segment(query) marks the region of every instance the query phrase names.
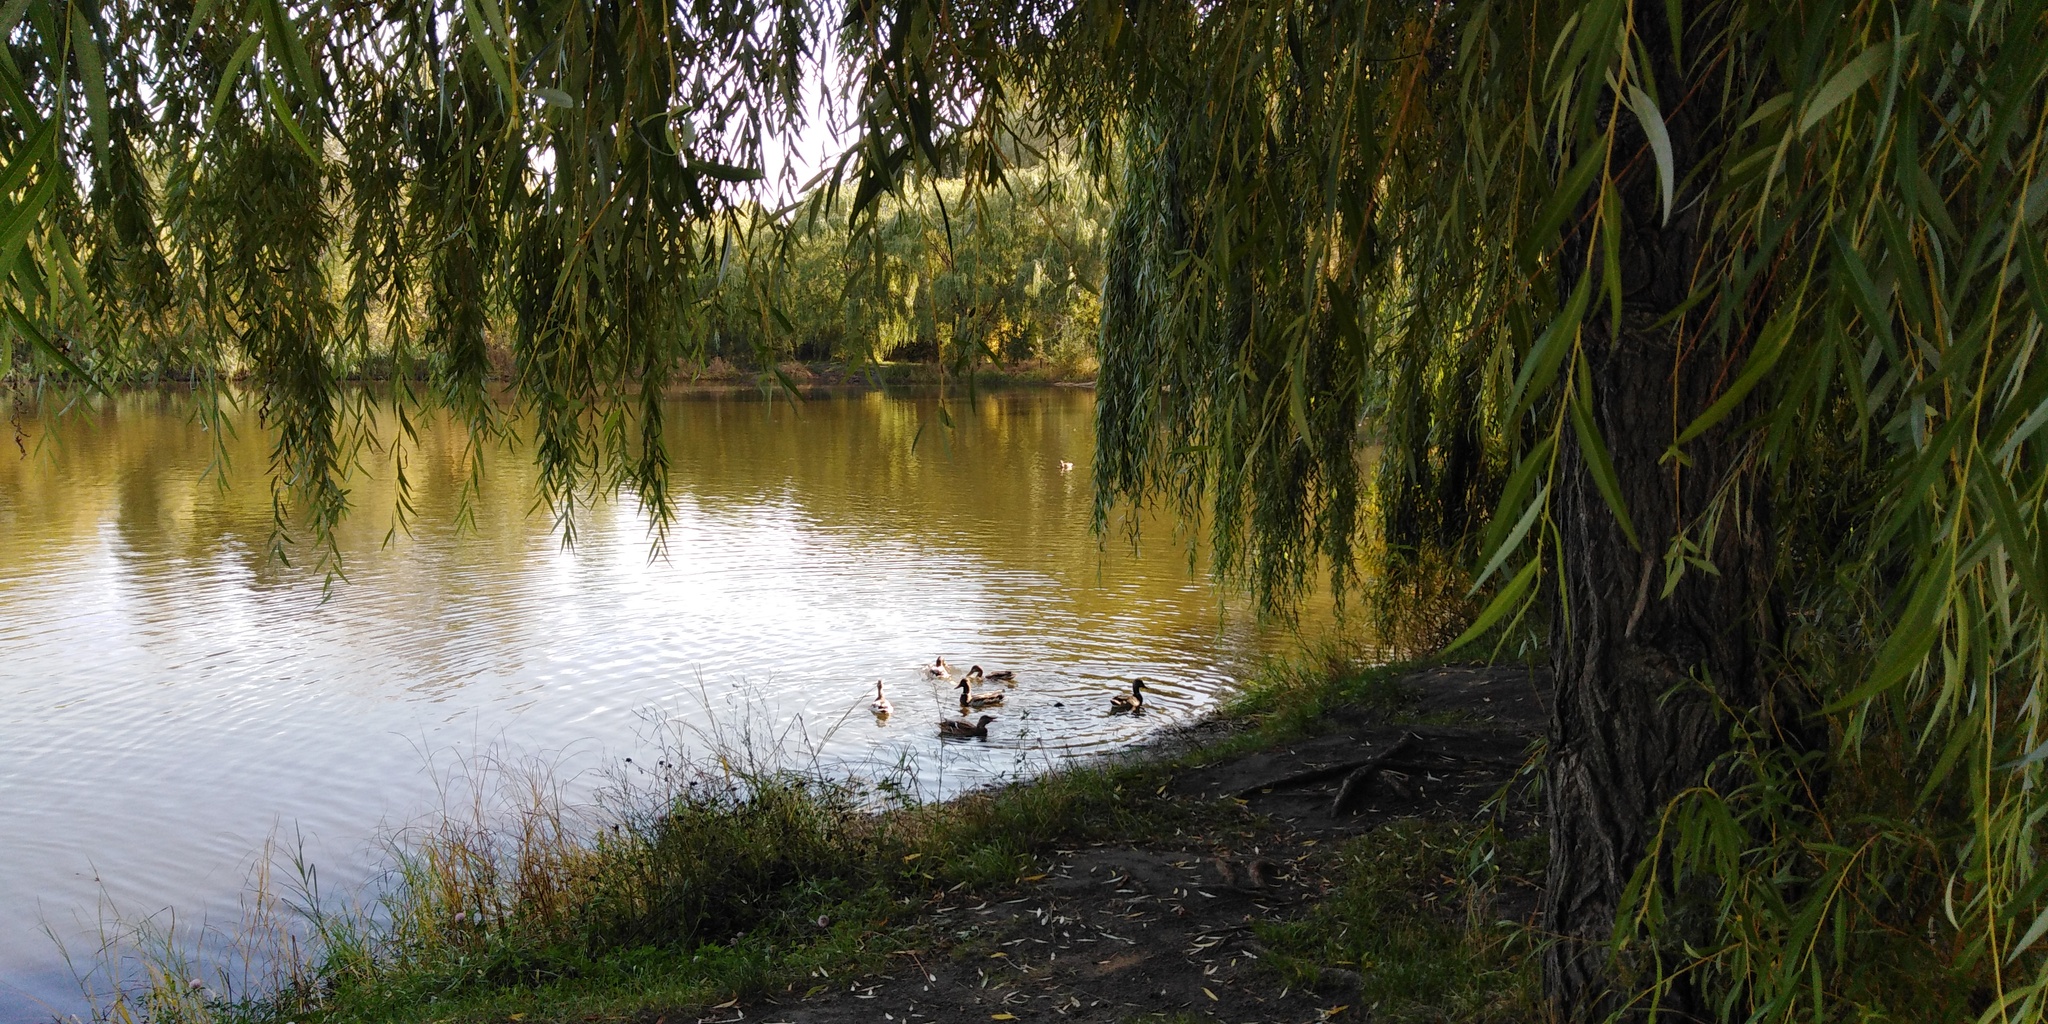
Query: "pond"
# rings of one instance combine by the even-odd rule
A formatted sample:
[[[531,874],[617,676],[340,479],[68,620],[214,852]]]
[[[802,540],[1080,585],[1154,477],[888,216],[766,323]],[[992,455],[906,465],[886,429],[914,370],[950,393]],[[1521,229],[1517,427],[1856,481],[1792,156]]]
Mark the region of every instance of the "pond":
[[[490,750],[547,757],[571,789],[636,755],[644,765],[666,742],[721,737],[787,748],[837,771],[895,764],[926,798],[1127,744],[1211,708],[1261,654],[1293,643],[1217,593],[1162,518],[1146,522],[1143,549],[1090,535],[1093,394],[1061,388],[953,397],[947,426],[933,395],[838,394],[793,403],[750,394],[679,398],[667,410],[677,503],[664,554],[653,552],[647,519],[632,501],[602,502],[578,512],[569,548],[536,498],[532,459],[514,443],[484,447],[480,489],[464,499],[471,457],[459,425],[427,417],[405,467],[417,515],[394,533],[395,476],[388,451],[368,454],[351,487],[355,510],[338,537],[345,580],[332,583],[302,547],[275,558],[264,432],[247,409],[226,417],[225,468],[208,474],[218,448],[184,394],[130,393],[45,427],[32,415],[18,417],[0,467],[0,1000],[0,1021],[44,1020],[82,1007],[57,939],[83,970],[109,921],[145,918],[189,933],[234,925],[252,864],[270,836],[303,848],[328,893],[368,884],[381,864],[377,837],[435,810],[448,765]],[[941,654],[954,664],[1013,669],[1019,678],[986,741],[940,741],[934,725],[956,698],[919,668]],[[1144,716],[1110,716],[1107,701],[1135,675],[1158,681]],[[897,710],[879,722],[865,709],[880,678]]]

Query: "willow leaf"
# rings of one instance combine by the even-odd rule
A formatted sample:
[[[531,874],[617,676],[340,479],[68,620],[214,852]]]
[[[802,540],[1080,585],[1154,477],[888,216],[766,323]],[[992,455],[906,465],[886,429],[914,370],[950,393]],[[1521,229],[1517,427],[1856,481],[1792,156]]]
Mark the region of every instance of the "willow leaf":
[[[1874,658],[1870,675],[1862,684],[1824,709],[1830,713],[1843,711],[1861,704],[1889,690],[1921,667],[1939,634],[1937,621],[1948,600],[1950,577],[1932,567],[1923,565],[1908,604],[1883,646]]]
[[[0,267],[12,266],[31,232],[56,190],[58,175],[47,172],[40,182],[25,195],[23,201],[0,217]]]
[[[96,35],[82,10],[74,5],[70,13],[73,53],[87,100],[90,128],[96,160],[103,168],[107,162],[110,139],[110,119],[106,69]]]
[[[1532,227],[1523,242],[1524,259],[1531,259],[1553,246],[1560,227],[1576,208],[1604,163],[1605,151],[1603,146],[1589,145],[1577,163],[1561,179],[1555,191],[1535,219]]]
[[[2036,917],[2021,938],[2008,953],[2005,962],[2009,964],[2016,960],[2039,940],[2044,933],[2048,933],[2048,906],[2044,908]]]
[[[11,195],[25,184],[31,171],[53,153],[57,118],[47,118],[17,150],[4,171],[0,171],[0,197]]]
[[[1797,133],[1804,135],[1890,62],[1893,44],[1889,39],[1870,47],[1851,60],[1834,74],[1809,100],[1801,116]],[[1901,38],[1900,43],[1908,42],[1913,37],[1909,35]]]
[[[1531,559],[1500,591],[1467,629],[1445,648],[1445,653],[1456,651],[1484,634],[1510,611],[1519,610],[1528,596],[1541,564],[1541,559]]]
[[[1494,550],[1491,558],[1468,591],[1468,596],[1477,593],[1480,588],[1520,545],[1531,528],[1547,507],[1550,486],[1546,483],[1538,491],[1519,520],[1509,532],[1507,537]]]
[[[476,0],[463,0],[463,9],[471,40],[509,104],[517,99],[517,94],[511,74],[503,56],[492,36],[486,17],[480,9]]]
[[[261,73],[260,77],[265,95],[272,112],[289,136],[305,155],[316,164],[321,160],[320,154],[286,103],[282,90],[278,88],[274,78],[269,73]]]
[[[1738,130],[1745,130],[1763,123],[1781,114],[1790,107],[1793,97],[1790,92],[1782,92],[1759,104],[1741,124]]]
[[[1681,445],[1688,443],[1724,419],[1774,367],[1785,350],[1789,336],[1798,319],[1798,311],[1796,305],[1791,312],[1783,315],[1766,325],[1737,378],[1722,395],[1681,432],[1674,444]]]
[[[2035,408],[2011,433],[1995,455],[1995,460],[2002,463],[2010,459],[2014,452],[2045,424],[2048,424],[2048,398],[2044,398]]]
[[[209,108],[208,124],[217,124],[224,108],[236,84],[262,43],[261,30],[252,28],[231,56],[223,70]]]
[[[1668,224],[1672,212],[1675,190],[1675,163],[1670,138],[1660,111],[1654,99],[1632,82],[1629,87],[1630,106],[1641,125],[1650,145],[1658,172],[1663,216],[1662,222]]]
[[[1566,356],[1576,343],[1583,316],[1590,299],[1591,275],[1582,274],[1564,307],[1545,329],[1522,362],[1507,403],[1510,421],[1516,421],[1551,385]]]
[[[1849,296],[1861,314],[1867,327],[1874,332],[1890,351],[1897,352],[1897,343],[1893,336],[1891,320],[1886,300],[1879,292],[1860,253],[1844,232],[1836,230],[1833,236],[1839,266],[1848,276],[1851,286]]]
[[[2044,213],[2048,213],[2048,173],[2037,173],[2028,184],[2019,202],[2021,223],[2031,226],[2040,220]]]
[[[2048,565],[2044,565],[2041,550],[2028,529],[2031,524],[2022,514],[2006,477],[1993,471],[1981,458],[1973,460],[1976,489],[1993,514],[1993,521],[2006,553],[2013,561],[2019,579],[2037,609],[2048,610]]]
[[[1587,470],[1632,548],[1641,550],[1641,544],[1631,518],[1607,447],[1590,415],[1590,387],[1585,367],[1582,362],[1579,368],[1580,386],[1577,398],[1568,400],[1569,413]]]
[[[315,70],[297,25],[283,8],[282,0],[265,0],[263,7],[265,18],[277,49],[276,57],[280,58],[301,90],[308,95],[317,95],[322,91],[320,78]]]
[[[1481,553],[1496,551],[1500,548],[1511,521],[1509,516],[1526,498],[1539,474],[1548,468],[1555,443],[1555,435],[1547,435],[1530,451],[1524,455],[1509,478],[1489,521],[1488,531],[1481,543]]]

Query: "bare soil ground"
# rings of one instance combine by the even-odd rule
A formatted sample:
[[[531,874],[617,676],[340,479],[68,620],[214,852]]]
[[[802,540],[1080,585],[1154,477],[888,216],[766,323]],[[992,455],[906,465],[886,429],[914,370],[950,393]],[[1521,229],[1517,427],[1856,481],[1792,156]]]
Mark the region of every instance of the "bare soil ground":
[[[713,1022],[1125,1021],[1153,1019],[1296,1022],[1370,1019],[1369,1009],[1354,1004],[1362,978],[1341,966],[1324,969],[1310,985],[1290,985],[1262,961],[1253,926],[1306,913],[1332,889],[1332,849],[1398,818],[1470,820],[1513,777],[1548,719],[1546,679],[1520,668],[1441,667],[1404,678],[1410,701],[1400,714],[1341,709],[1324,717],[1325,734],[1181,771],[1157,792],[1136,799],[1183,803],[1199,826],[1134,842],[1060,851],[1051,865],[1009,892],[938,892],[918,912],[915,947],[892,951],[883,969],[856,976],[818,976],[775,997],[663,1017],[642,1024]],[[1508,885],[1495,901],[1495,915],[1526,920],[1536,901],[1533,887]],[[1198,746],[1229,727],[1210,722],[1163,741]],[[1534,828],[1526,814],[1503,823],[1510,831]],[[1427,902],[1442,894],[1424,889],[1413,898]]]

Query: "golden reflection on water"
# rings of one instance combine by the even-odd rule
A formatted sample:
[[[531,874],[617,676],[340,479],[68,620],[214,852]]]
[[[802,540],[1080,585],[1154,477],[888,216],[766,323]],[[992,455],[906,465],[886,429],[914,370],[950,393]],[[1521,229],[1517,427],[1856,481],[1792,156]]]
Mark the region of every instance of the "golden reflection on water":
[[[466,432],[441,417],[422,420],[417,445],[366,450],[350,484],[354,511],[336,535],[346,581],[331,588],[303,543],[274,559],[267,437],[246,409],[227,414],[225,436],[206,429],[183,394],[132,393],[63,419],[53,433],[24,416],[19,453],[0,458],[0,804],[9,816],[0,851],[0,1020],[41,1019],[72,991],[37,920],[74,937],[89,929],[101,888],[119,909],[232,916],[243,864],[272,830],[300,831],[331,885],[369,877],[371,836],[434,805],[429,761],[491,746],[554,753],[575,774],[647,752],[668,724],[703,730],[731,717],[764,723],[828,765],[904,764],[928,796],[1125,744],[1212,706],[1251,659],[1289,639],[1256,627],[1191,567],[1168,522],[1148,522],[1142,552],[1089,535],[1092,393],[1055,388],[952,400],[952,428],[940,425],[937,399],[865,393],[789,401],[736,396],[678,399],[666,407],[677,509],[664,558],[653,558],[647,522],[630,500],[581,509],[570,550],[535,503],[536,469],[514,440],[484,447],[467,530],[459,517],[472,460]],[[934,656],[1017,670],[1021,680],[986,742],[939,743],[934,726],[953,693],[916,672]],[[1132,674],[1162,680],[1148,716],[1109,718],[1106,701]],[[394,532],[399,450],[417,514]],[[898,711],[878,724],[863,709],[881,677]],[[380,435],[396,436],[389,408],[379,408]]]

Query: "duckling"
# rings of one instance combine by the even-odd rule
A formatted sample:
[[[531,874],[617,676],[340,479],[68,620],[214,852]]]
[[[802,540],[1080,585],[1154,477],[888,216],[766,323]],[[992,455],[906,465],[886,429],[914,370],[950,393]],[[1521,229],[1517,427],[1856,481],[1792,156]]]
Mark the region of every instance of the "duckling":
[[[976,723],[963,719],[943,719],[938,722],[939,733],[943,736],[986,737],[988,724],[996,720],[994,716],[983,714]]]
[[[1132,692],[1128,694],[1116,694],[1111,701],[1111,713],[1135,712],[1143,709],[1143,691],[1145,687],[1144,679],[1139,678],[1132,681]]]
[[[892,704],[883,694],[883,684],[879,678],[875,685],[876,693],[875,699],[869,705],[870,710],[879,717],[887,717],[893,710]]]
[[[963,708],[999,705],[1005,701],[1005,694],[999,691],[971,692],[971,684],[969,678],[963,678],[956,686],[961,692],[960,702]]]
[[[966,677],[977,682],[984,680],[1009,684],[1014,684],[1017,676],[1013,670],[999,670],[985,674],[979,665],[973,665]]]
[[[938,656],[932,665],[925,666],[922,671],[927,678],[942,679],[951,677],[951,670],[944,660],[943,656]]]

